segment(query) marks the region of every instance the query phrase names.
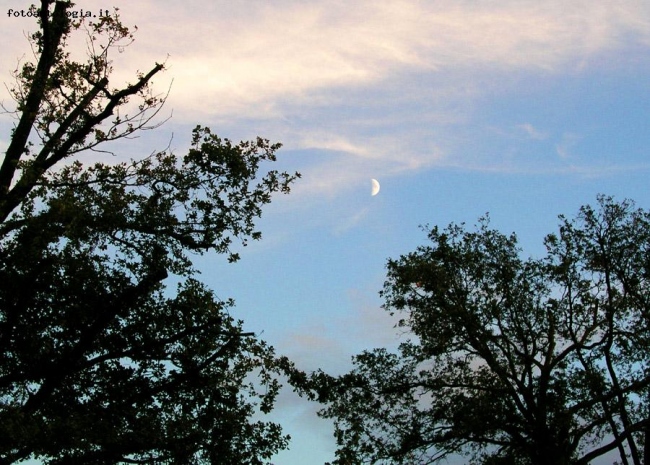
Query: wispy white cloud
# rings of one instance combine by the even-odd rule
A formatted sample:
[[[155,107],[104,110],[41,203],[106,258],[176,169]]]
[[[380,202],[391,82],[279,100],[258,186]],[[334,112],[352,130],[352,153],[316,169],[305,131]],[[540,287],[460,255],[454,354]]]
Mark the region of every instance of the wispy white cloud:
[[[407,338],[401,329],[395,327],[398,321],[398,317],[392,317],[377,305],[373,305],[368,294],[357,289],[350,289],[348,293],[350,300],[355,304],[353,313],[342,318],[338,316],[335,322],[317,322],[313,318],[289,332],[279,344],[287,350],[287,354],[302,369],[308,371],[320,368],[331,374],[340,374],[352,368],[351,357],[362,350],[377,347],[388,347],[393,349]]]
[[[477,68],[504,70],[536,69],[551,72],[584,67],[591,56],[616,50],[630,40],[647,44],[650,36],[650,11],[643,1],[632,0],[617,2],[503,1],[486,4],[453,1],[427,2],[398,1],[374,2],[367,0],[351,5],[347,2],[275,2],[271,5],[262,4],[217,2],[210,8],[196,1],[145,3],[125,6],[125,18],[137,17],[142,31],[138,39],[139,61],[144,54],[159,61],[169,52],[170,75],[175,77],[174,103],[181,113],[194,108],[215,114],[249,114],[254,111],[277,117],[278,106],[284,99],[309,101],[319,89],[376,85],[405,70],[421,70],[425,72],[446,72],[463,69],[469,75],[475,75]],[[206,102],[214,103],[206,109]]]
[[[557,155],[563,159],[569,159],[572,155],[572,150],[577,144],[581,140],[581,136],[577,134],[569,133],[563,133],[561,140],[556,146],[556,151]]]
[[[339,236],[360,224],[367,216],[369,212],[369,207],[365,207],[340,220],[339,223],[334,226],[333,232],[335,236]]]
[[[490,153],[490,159],[477,160],[478,155],[460,151],[470,131],[460,134],[459,127],[469,125],[485,95],[506,95],[526,88],[526,80],[514,81],[507,78],[527,73],[557,75],[586,72],[595,62],[600,68],[629,56],[620,52],[630,47],[650,47],[650,9],[645,0],[623,0],[618,2],[505,0],[486,3],[450,0],[434,2],[407,1],[311,2],[284,0],[270,4],[248,1],[206,3],[192,0],[180,3],[167,0],[126,3],[120,7],[124,24],[140,26],[135,43],[124,52],[115,54],[116,84],[132,80],[135,69],[147,70],[157,61],[167,60],[169,70],[155,82],[162,92],[173,77],[174,82],[167,108],[174,111],[173,124],[202,122],[219,126],[219,132],[246,130],[285,142],[285,150],[306,151],[301,157],[310,157],[295,192],[334,195],[373,176],[388,177],[439,166],[523,169],[499,164],[498,154]],[[10,65],[27,47],[15,39],[34,24],[22,20],[6,19],[0,38],[13,45],[0,51],[0,56]],[[517,127],[533,140],[543,140],[549,133],[525,121]],[[557,143],[557,154],[567,157],[574,142],[568,139]],[[100,0],[89,0],[83,4],[88,10],[105,7]]]
[[[539,130],[529,123],[517,124],[517,128],[525,132],[531,139],[540,140],[546,139],[549,136],[544,132]]]
[[[629,40],[650,45],[650,10],[644,1],[597,2],[582,0],[570,2],[555,0],[544,2],[504,0],[487,4],[465,1],[414,2],[405,0],[388,2],[360,1],[352,5],[344,1],[322,2],[283,1],[270,3],[214,1],[210,6],[196,0],[189,0],[181,3],[168,1],[122,4],[122,18],[126,25],[137,24],[140,30],[132,50],[118,58],[121,63],[130,62],[132,68],[146,69],[156,61],[163,61],[169,53],[169,78],[175,78],[173,102],[179,116],[195,118],[196,113],[241,115],[256,112],[274,116],[282,99],[310,99],[318,89],[376,84],[408,69],[442,72],[457,69],[465,69],[474,75],[478,66],[505,69],[540,69],[553,71],[583,64],[591,55],[616,49]],[[33,21],[5,17],[2,36],[16,41],[16,31],[33,28]],[[90,0],[83,5],[90,11],[105,6],[98,0]],[[15,59],[14,50],[7,48],[2,54],[3,59]]]

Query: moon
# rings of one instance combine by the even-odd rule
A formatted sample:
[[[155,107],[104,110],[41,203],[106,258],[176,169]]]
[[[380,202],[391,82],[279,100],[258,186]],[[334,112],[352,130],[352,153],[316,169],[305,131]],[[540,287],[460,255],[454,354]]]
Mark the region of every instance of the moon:
[[[371,191],[371,195],[374,196],[378,194],[380,190],[380,186],[379,182],[375,179],[371,179],[372,187]]]

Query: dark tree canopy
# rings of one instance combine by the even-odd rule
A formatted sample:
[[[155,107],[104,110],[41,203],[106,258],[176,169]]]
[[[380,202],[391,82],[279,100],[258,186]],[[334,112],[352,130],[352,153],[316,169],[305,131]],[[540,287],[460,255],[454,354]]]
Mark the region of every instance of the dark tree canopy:
[[[354,357],[354,371],[336,378],[317,371],[309,380],[312,395],[327,405],[319,414],[335,420],[338,464],[359,463],[409,464],[444,463],[443,459],[458,454],[477,464],[556,465],[583,465],[607,453],[619,453],[618,463],[639,465],[648,462],[650,352],[650,212],[635,209],[633,203],[599,196],[598,208],[583,207],[574,221],[561,216],[559,232],[546,237],[547,255],[540,259],[524,258],[514,235],[507,236],[490,228],[485,219],[471,232],[462,225],[452,225],[444,230],[433,228],[428,235],[431,243],[388,263],[388,278],[382,293],[387,311],[403,316],[398,326],[411,337],[395,353],[379,348]]]
[[[167,463],[260,464],[288,443],[277,424],[251,419],[259,411],[269,413],[279,388],[277,375],[289,362],[276,356],[271,347],[242,330],[242,323],[230,317],[231,300],[223,301],[196,279],[189,254],[213,252],[238,260],[231,246],[262,237],[253,224],[275,192],[287,193],[297,175],[272,170],[260,175],[263,164],[274,161],[278,146],[261,139],[235,144],[200,126],[194,130],[191,148],[183,157],[163,151],[126,163],[84,163],[84,156],[109,142],[155,126],[150,123],[165,99],[152,93],[151,78],[165,68],[159,64],[122,88],[111,87],[109,51],[132,41],[131,35],[116,15],[101,17],[96,23],[72,22],[66,14],[72,2],[41,0],[37,32],[30,36],[36,63],[26,62],[16,73],[16,84],[11,90],[16,103],[16,122],[0,170],[0,464],[12,464],[31,457],[52,464]],[[86,62],[74,62],[66,51],[66,41],[85,30],[90,49]]]

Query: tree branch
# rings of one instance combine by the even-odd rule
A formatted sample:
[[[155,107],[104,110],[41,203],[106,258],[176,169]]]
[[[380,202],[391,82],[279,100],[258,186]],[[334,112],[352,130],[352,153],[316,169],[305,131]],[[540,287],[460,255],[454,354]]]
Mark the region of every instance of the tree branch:
[[[59,360],[44,368],[39,377],[45,378],[38,391],[30,397],[24,406],[25,412],[31,412],[40,406],[63,381],[65,377],[79,369],[79,364],[85,353],[92,349],[97,337],[110,323],[118,314],[127,310],[137,304],[138,300],[152,291],[159,283],[167,277],[167,270],[162,269],[153,271],[142,279],[138,284],[127,289],[116,299],[101,309],[97,318],[89,328],[85,330],[75,347],[66,354],[62,354]]]
[[[52,148],[48,143],[12,189],[4,195],[4,200],[0,205],[0,222],[4,221],[13,210],[22,202],[25,197],[37,183],[40,177],[50,168],[67,156],[74,145],[84,140],[94,127],[113,114],[114,109],[122,103],[124,99],[137,93],[148,83],[153,76],[165,67],[161,63],[157,65],[135,84],[131,85],[112,95],[105,107],[100,113],[86,121],[83,126],[72,132],[64,142],[51,152]],[[81,104],[72,112],[77,114],[77,119],[81,113]],[[94,96],[101,87],[97,87],[86,96]],[[70,121],[70,125],[74,122]]]
[[[18,163],[21,157],[25,152],[25,148],[34,123],[38,115],[40,106],[45,94],[46,82],[52,67],[56,61],[56,55],[61,43],[62,37],[68,32],[70,23],[65,12],[69,6],[69,2],[56,1],[51,23],[48,17],[51,0],[41,0],[40,16],[43,33],[42,38],[42,49],[39,61],[27,96],[21,109],[21,117],[14,131],[2,165],[0,169],[0,199],[1,201],[8,191],[17,168]],[[1,204],[0,211],[6,211],[5,205]],[[2,214],[0,222],[7,216]]]

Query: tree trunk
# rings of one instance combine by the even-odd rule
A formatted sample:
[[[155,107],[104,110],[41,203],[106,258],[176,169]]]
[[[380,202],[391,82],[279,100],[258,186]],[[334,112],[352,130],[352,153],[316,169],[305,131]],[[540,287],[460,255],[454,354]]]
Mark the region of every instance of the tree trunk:
[[[650,394],[646,394],[646,418],[643,427],[643,448],[641,462],[644,465],[650,465]]]

